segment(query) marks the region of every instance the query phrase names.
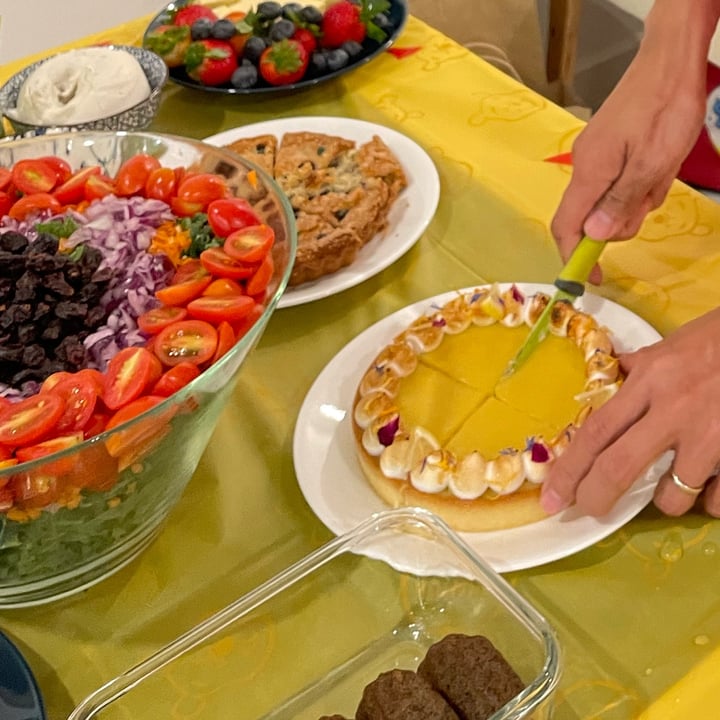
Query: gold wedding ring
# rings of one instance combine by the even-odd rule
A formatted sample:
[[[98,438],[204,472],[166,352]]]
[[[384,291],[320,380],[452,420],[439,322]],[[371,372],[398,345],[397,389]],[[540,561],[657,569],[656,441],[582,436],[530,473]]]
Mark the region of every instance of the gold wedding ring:
[[[671,475],[672,481],[676,487],[685,493],[691,496],[695,497],[701,493],[703,489],[702,486],[697,488],[686,485],[673,470],[670,474]]]

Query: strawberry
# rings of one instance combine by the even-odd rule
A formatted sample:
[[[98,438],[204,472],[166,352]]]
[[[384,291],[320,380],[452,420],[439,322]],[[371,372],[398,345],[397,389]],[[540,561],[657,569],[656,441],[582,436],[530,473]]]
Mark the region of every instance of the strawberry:
[[[347,0],[341,0],[328,6],[324,14],[321,26],[322,38],[322,45],[327,48],[334,48],[339,47],[346,41],[362,42],[366,35],[366,29],[360,17],[360,7]]]
[[[293,39],[301,43],[305,48],[308,54],[310,55],[317,49],[318,43],[315,35],[309,28],[302,27],[297,28],[292,36]]]
[[[339,0],[326,8],[321,25],[322,37],[321,44],[327,48],[336,48],[348,41],[353,41],[361,43],[368,37],[378,42],[382,42],[387,36],[386,32],[378,26],[374,19],[387,11],[390,6],[388,0]]]
[[[309,55],[302,43],[293,39],[284,39],[274,43],[262,52],[259,63],[259,70],[262,77],[271,85],[287,85],[299,81],[305,74],[309,61]]]
[[[162,57],[168,67],[177,67],[184,63],[185,54],[191,42],[189,26],[161,25],[149,32],[144,42],[145,47]]]
[[[197,19],[205,18],[214,22],[218,18],[215,12],[208,7],[196,4],[191,4],[187,6],[180,8],[176,13],[173,21],[175,25],[184,25],[191,26]]]
[[[237,58],[231,45],[225,41],[209,39],[192,42],[186,51],[185,58],[186,71],[190,77],[205,85],[214,86],[221,85],[229,82],[233,73],[237,68]]]

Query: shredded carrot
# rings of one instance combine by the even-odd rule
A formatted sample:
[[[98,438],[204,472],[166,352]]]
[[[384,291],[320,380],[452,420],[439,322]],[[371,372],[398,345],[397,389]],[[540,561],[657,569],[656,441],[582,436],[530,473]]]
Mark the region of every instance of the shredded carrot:
[[[191,238],[188,232],[184,230],[181,226],[174,221],[166,221],[158,227],[155,234],[152,239],[149,252],[154,253],[162,253],[166,255],[176,267],[180,263],[183,251],[189,247],[191,243]]]
[[[90,204],[90,202],[86,200],[83,200],[73,205],[72,204],[67,206],[67,209],[72,209],[80,213],[84,212]]]
[[[250,170],[247,174],[247,178],[253,190],[256,190],[258,186],[258,181],[257,174],[255,170]]]

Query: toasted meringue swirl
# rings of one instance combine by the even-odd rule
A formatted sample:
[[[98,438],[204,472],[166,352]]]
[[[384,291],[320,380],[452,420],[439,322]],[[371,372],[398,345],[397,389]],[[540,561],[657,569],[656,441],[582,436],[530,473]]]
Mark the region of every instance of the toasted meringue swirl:
[[[501,292],[497,284],[458,295],[441,307],[432,307],[430,314],[418,318],[381,351],[361,380],[353,413],[354,421],[360,429],[362,446],[368,454],[378,459],[380,470],[386,477],[407,481],[423,493],[448,492],[458,499],[472,501],[489,492],[499,496],[516,492],[526,482],[537,485],[544,481],[554,460],[564,452],[576,431],[591,411],[615,393],[624,379],[608,330],[599,326],[594,318],[574,308],[570,303],[560,302],[553,308],[550,327],[553,334],[567,338],[577,346],[584,356],[587,378],[584,391],[575,397],[583,406],[577,417],[552,439],[530,438],[525,448],[508,448],[494,458],[487,458],[475,450],[460,458],[442,447],[428,430],[419,426],[404,427],[398,415],[396,401],[400,380],[414,372],[418,364],[418,356],[438,348],[446,335],[461,333],[472,324],[481,326],[499,323],[512,327],[524,324],[533,326],[549,302],[549,296],[543,293],[525,296],[514,286]]]

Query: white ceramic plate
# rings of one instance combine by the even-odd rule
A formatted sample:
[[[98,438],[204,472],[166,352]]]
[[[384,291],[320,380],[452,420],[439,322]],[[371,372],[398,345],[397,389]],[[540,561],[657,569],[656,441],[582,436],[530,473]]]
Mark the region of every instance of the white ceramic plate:
[[[294,437],[294,463],[299,485],[307,501],[317,516],[330,530],[339,535],[352,529],[369,515],[388,508],[366,481],[355,455],[350,413],[357,384],[377,352],[414,319],[429,310],[431,305],[441,305],[457,294],[453,291],[416,303],[396,312],[367,329],[342,349],[322,371],[307,394],[298,416]],[[498,572],[507,572],[535,566],[573,554],[604,538],[630,520],[651,500],[655,484],[669,465],[670,457],[662,457],[642,476],[616,505],[610,514],[600,519],[581,515],[572,508],[548,519],[521,527],[500,531],[461,534],[468,544]],[[628,310],[608,300],[586,293],[576,304],[612,331],[617,352],[627,352],[660,340],[660,335],[649,324]],[[382,545],[373,549],[372,556],[385,560],[398,569],[423,574],[456,574],[454,569],[435,562],[431,556],[426,556],[420,568],[414,538],[408,537],[407,552],[388,554]],[[545,292],[552,295],[554,286],[516,283],[523,293]]]
[[[219,146],[226,145],[238,139],[264,134],[272,134],[279,138],[286,132],[308,131],[340,136],[361,143],[371,140],[377,134],[396,155],[406,173],[408,185],[395,202],[389,214],[387,227],[365,245],[351,265],[323,278],[287,289],[277,307],[289,307],[324,298],[352,287],[375,275],[396,261],[417,242],[434,216],[439,199],[440,185],[437,171],[431,159],[422,148],[406,136],[392,129],[369,122],[339,117],[317,117],[310,116],[280,119],[234,128],[206,138],[205,142]]]

